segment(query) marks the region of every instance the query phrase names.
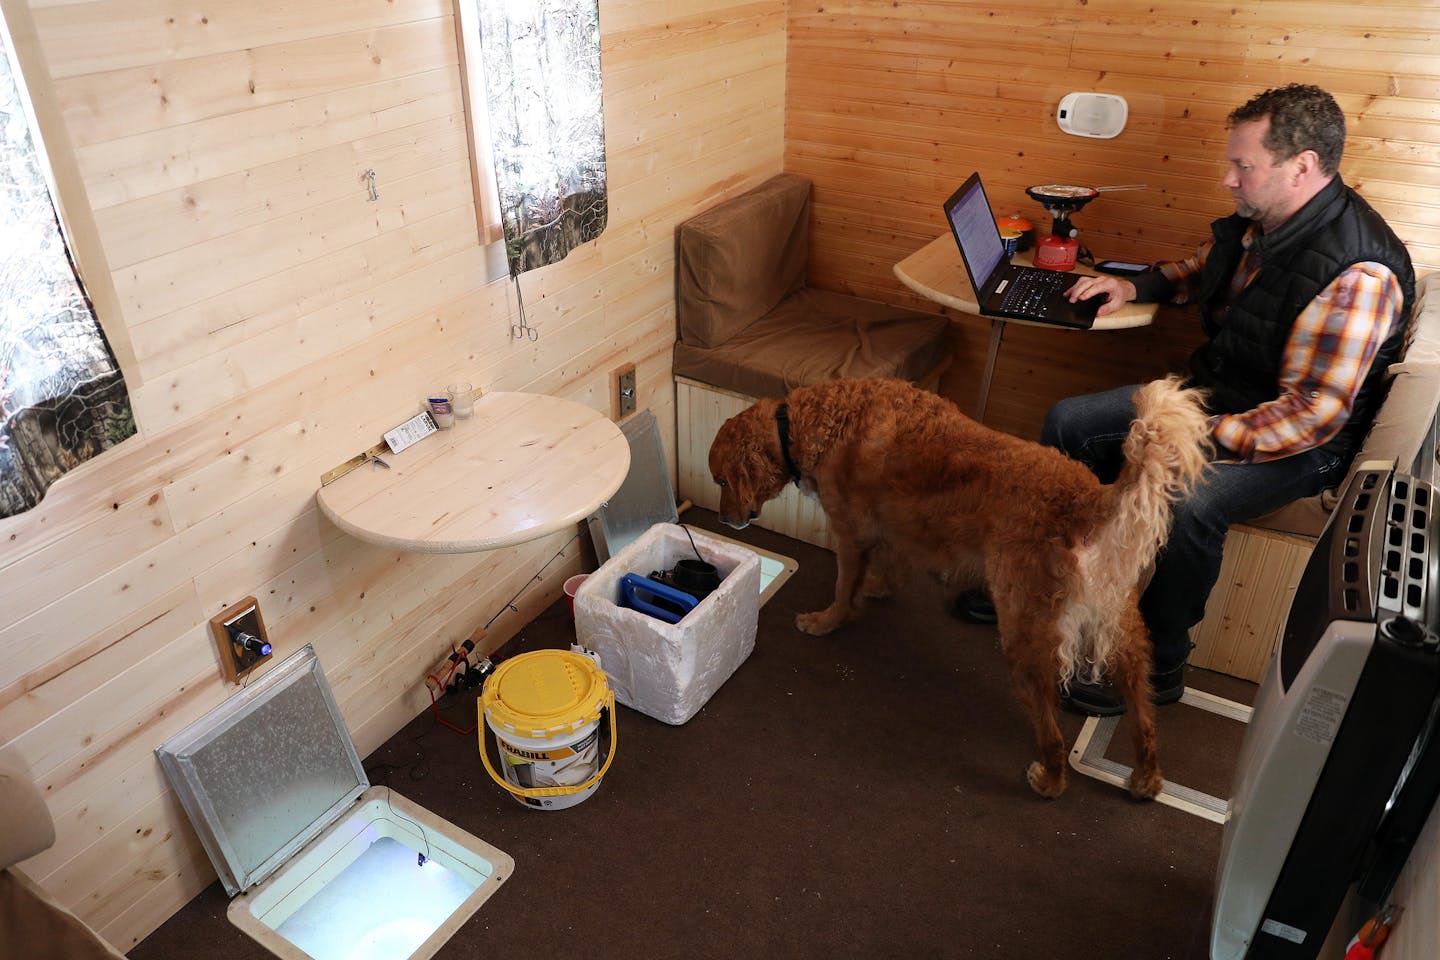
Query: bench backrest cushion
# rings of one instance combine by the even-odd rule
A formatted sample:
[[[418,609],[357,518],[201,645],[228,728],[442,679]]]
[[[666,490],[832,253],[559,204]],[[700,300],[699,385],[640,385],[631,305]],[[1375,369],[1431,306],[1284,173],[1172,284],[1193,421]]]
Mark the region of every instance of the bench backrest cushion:
[[[677,276],[677,315],[680,339],[688,345],[707,348],[720,346],[766,313],[804,284],[808,256],[810,180],[793,174],[780,174],[747,192],[723,202],[681,224],[678,229]]]

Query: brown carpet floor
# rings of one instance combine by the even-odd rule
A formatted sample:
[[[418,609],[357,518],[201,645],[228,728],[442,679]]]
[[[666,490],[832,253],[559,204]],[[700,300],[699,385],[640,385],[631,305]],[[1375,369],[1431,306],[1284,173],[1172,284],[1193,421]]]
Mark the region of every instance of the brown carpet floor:
[[[1064,796],[1049,802],[1032,795],[1022,774],[1034,751],[1027,721],[1011,695],[994,628],[960,623],[947,613],[948,592],[927,578],[828,638],[811,638],[793,628],[794,615],[828,604],[834,571],[833,554],[755,528],[726,534],[798,560],[800,569],[761,610],[756,651],[690,722],[676,728],[621,707],[616,761],[595,795],[571,809],[543,812],[524,808],[491,783],[477,759],[475,739],[442,727],[425,711],[365,761],[370,776],[514,856],[515,874],[439,953],[440,958],[855,958],[1046,958],[1050,960],[1200,960],[1205,957],[1221,827],[1164,805],[1132,802],[1123,790],[1073,772]],[[1182,704],[1159,710],[1162,763],[1167,779],[1225,797],[1244,727]],[[217,881],[131,952],[132,960],[237,960],[269,956],[225,920],[225,893]],[[569,645],[574,628],[561,601],[532,622],[502,653]],[[1248,704],[1255,685],[1192,669],[1190,685]],[[474,692],[446,696],[444,715],[463,728],[475,724]],[[720,529],[709,512],[692,510],[683,519],[699,528]],[[1084,719],[1065,713],[1061,727],[1072,744]],[[1123,726],[1110,756],[1129,763]]]

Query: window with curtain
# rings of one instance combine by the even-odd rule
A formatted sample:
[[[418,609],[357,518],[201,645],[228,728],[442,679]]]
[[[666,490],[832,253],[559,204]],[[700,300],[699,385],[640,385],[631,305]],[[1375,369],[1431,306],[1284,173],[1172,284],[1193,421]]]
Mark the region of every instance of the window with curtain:
[[[56,206],[39,135],[35,129],[8,31],[0,28],[0,518],[33,508],[53,483],[72,468],[136,433],[124,379],[101,329],[68,248]]]
[[[477,153],[489,150],[492,168],[478,161],[477,186],[483,199],[489,191],[488,177],[494,176],[493,200],[511,276],[564,259],[570,250],[601,235],[608,216],[597,0],[473,0],[473,18],[462,16],[462,46],[467,47],[472,128]]]

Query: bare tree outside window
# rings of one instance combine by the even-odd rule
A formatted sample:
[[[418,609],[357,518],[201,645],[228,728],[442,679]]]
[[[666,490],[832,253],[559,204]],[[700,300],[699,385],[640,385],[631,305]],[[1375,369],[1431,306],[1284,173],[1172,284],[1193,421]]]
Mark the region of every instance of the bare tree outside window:
[[[135,426],[123,377],[95,316],[64,237],[7,35],[0,29],[0,518],[31,509],[55,481],[75,466],[135,434]]]

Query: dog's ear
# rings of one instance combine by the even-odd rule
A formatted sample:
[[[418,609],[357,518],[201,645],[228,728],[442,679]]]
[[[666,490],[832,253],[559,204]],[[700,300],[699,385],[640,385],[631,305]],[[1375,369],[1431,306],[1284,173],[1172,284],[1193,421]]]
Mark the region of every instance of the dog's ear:
[[[726,421],[717,433],[709,452],[709,465],[713,477],[727,487],[731,496],[739,503],[755,507],[777,495],[789,479],[771,449],[774,401],[760,401]]]

